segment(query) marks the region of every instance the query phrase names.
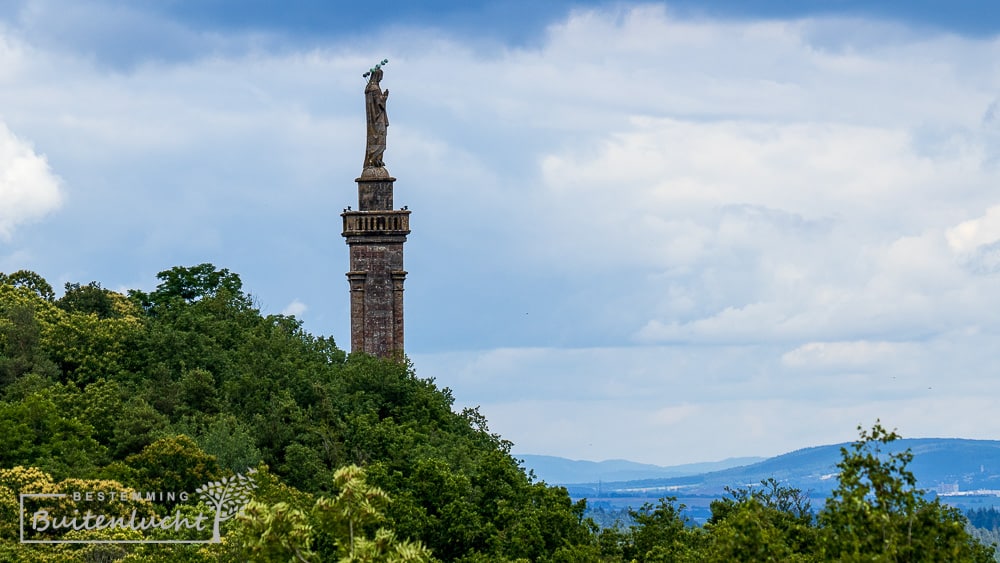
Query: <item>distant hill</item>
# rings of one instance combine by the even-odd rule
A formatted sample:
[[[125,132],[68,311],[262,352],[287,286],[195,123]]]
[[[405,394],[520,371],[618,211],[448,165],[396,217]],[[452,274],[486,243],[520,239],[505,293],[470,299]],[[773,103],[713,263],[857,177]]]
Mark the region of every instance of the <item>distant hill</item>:
[[[689,506],[705,508],[711,499],[724,496],[726,487],[739,487],[759,484],[761,480],[773,478],[784,484],[807,492],[821,503],[837,485],[837,464],[841,459],[840,448],[851,445],[846,443],[802,449],[753,463],[690,475],[616,481],[604,480],[565,485],[573,498],[587,498],[592,505],[623,506],[637,506],[664,496],[674,496]],[[884,447],[885,453],[898,452],[910,449],[915,457],[909,467],[916,477],[918,487],[940,494],[946,502],[962,508],[1000,506],[1000,441],[939,438],[901,439]]]
[[[616,482],[689,476],[753,464],[766,459],[761,457],[732,458],[716,462],[697,463],[672,466],[661,466],[616,459],[597,462],[542,455],[522,454],[513,454],[517,458],[523,460],[523,466],[533,471],[539,479],[551,484],[595,483],[602,481]]]

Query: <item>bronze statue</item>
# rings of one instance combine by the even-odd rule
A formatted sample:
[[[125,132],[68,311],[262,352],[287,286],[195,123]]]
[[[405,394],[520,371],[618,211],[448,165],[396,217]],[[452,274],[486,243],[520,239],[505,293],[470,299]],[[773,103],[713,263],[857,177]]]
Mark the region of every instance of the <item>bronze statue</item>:
[[[382,91],[380,87],[380,81],[383,75],[382,66],[389,61],[386,58],[362,76],[369,78],[365,91],[367,127],[367,143],[364,164],[364,168],[377,168],[384,167],[383,156],[386,146],[386,139],[388,123],[386,111],[386,100],[389,94],[388,90]]]

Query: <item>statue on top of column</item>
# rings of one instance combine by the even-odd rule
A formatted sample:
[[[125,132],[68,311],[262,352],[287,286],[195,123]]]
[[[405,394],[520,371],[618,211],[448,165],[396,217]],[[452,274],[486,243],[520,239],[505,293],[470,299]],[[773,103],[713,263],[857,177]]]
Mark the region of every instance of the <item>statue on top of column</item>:
[[[384,59],[363,75],[369,79],[365,90],[367,126],[367,138],[364,169],[384,167],[383,154],[386,148],[386,140],[388,121],[386,110],[386,101],[389,94],[389,90],[381,91],[380,82],[383,75],[382,66],[388,63],[388,59]]]

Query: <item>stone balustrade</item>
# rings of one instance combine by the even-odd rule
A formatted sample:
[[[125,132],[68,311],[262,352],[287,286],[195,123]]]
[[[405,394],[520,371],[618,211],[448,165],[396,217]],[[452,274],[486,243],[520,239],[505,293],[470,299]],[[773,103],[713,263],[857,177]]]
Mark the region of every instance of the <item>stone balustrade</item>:
[[[410,210],[389,210],[385,211],[346,211],[342,213],[343,221],[343,236],[350,236],[372,234],[382,234],[405,235],[410,233],[409,222]]]

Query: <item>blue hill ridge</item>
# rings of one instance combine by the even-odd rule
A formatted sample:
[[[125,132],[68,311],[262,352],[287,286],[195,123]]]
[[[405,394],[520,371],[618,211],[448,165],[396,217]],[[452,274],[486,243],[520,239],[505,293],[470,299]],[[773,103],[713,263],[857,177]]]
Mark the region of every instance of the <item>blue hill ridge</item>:
[[[726,487],[754,486],[769,478],[806,492],[814,499],[825,499],[837,485],[837,464],[841,459],[841,448],[850,448],[848,443],[805,448],[767,459],[751,458],[727,460],[713,464],[695,464],[666,468],[616,460],[605,462],[577,462],[544,456],[521,456],[527,468],[539,467],[535,474],[551,483],[564,485],[574,498],[587,498],[593,506],[634,506],[666,496],[674,496],[690,506],[707,506],[708,500],[724,496]],[[885,454],[911,450],[914,459],[909,467],[917,479],[917,486],[961,508],[1000,506],[1000,441],[947,438],[917,438],[898,440],[882,447]],[[614,480],[613,475],[642,475],[644,471],[652,472],[661,471],[660,475]],[[600,476],[587,482],[573,479],[596,474]]]
[[[524,454],[514,454],[517,458],[521,459],[525,468],[533,471],[538,479],[551,484],[595,483],[601,481],[626,481],[686,476],[715,471],[756,463],[766,459],[761,457],[731,458],[716,462],[708,462],[668,466],[661,466],[618,459],[597,462],[582,460],[574,460],[555,456]]]

